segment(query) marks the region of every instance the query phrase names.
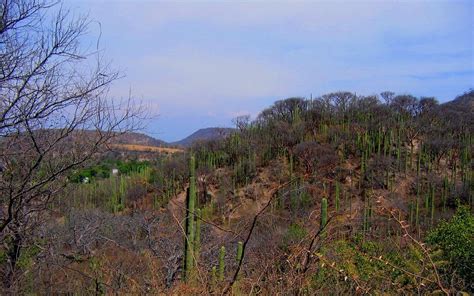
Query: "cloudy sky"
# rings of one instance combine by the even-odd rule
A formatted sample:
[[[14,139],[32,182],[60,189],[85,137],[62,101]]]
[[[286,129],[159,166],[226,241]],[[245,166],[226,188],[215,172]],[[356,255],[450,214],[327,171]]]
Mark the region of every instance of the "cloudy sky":
[[[149,122],[146,132],[155,137],[170,141],[181,139],[199,128],[214,126],[231,126],[234,116],[246,114],[255,115],[276,100],[294,96],[316,96],[333,91],[346,90],[362,94],[374,94],[389,90],[399,93],[411,93],[417,96],[436,96],[441,102],[449,100],[474,86],[474,1],[234,1],[97,1],[66,0],[65,5],[77,13],[88,13],[93,22],[90,29],[91,35],[97,37],[101,28],[101,45],[106,55],[126,76],[112,86],[111,95],[125,98],[131,89],[133,95],[143,100],[158,117]]]

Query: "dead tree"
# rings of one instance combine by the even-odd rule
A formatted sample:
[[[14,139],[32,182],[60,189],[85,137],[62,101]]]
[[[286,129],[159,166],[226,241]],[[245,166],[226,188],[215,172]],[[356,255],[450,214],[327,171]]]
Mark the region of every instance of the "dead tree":
[[[74,17],[55,2],[39,0],[5,0],[0,3],[0,215],[0,243],[8,257],[6,266],[2,267],[4,287],[10,289],[14,286],[16,263],[25,245],[29,243],[28,236],[36,226],[42,222],[43,215],[66,183],[68,174],[92,158],[117,134],[138,128],[138,115],[142,114],[140,108],[132,107],[130,99],[122,100],[113,100],[107,97],[109,85],[119,78],[119,73],[109,66],[98,47],[92,51],[84,51],[80,43],[90,24],[86,17]]]

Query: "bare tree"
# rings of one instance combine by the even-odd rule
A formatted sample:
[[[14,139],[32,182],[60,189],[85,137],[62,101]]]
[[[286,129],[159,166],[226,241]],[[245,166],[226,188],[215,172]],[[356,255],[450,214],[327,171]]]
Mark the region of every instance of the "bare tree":
[[[240,115],[242,116],[238,116],[232,120],[232,121],[238,130],[242,132],[243,131],[250,126],[250,115]]]
[[[380,94],[380,95],[383,99],[385,103],[385,104],[390,105],[392,102],[395,96],[395,93],[390,91],[385,91]]]
[[[84,50],[81,42],[90,24],[86,17],[74,17],[59,5],[41,0],[2,0],[0,7],[0,213],[0,241],[7,257],[7,265],[4,269],[4,284],[8,289],[14,285],[16,264],[24,245],[28,243],[28,235],[41,220],[50,203],[65,186],[70,171],[79,167],[96,155],[113,136],[138,127],[141,110],[133,105],[130,99],[116,101],[107,98],[109,85],[119,78],[119,73],[110,68],[99,49],[91,51]]]

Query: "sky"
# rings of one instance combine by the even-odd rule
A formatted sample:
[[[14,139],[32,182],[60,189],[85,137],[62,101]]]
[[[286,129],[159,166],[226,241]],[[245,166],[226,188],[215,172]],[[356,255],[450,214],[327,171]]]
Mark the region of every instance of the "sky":
[[[96,39],[100,34],[100,46],[106,57],[125,76],[111,86],[110,96],[126,98],[129,93],[144,103],[154,116],[147,124],[145,133],[169,142],[182,139],[198,129],[208,127],[231,127],[233,117],[249,114],[253,117],[277,100],[293,97],[314,97],[335,91],[350,91],[365,95],[377,94],[386,90],[418,96],[433,96],[443,103],[474,87],[474,1],[238,1],[159,1],[65,0],[64,5],[76,14],[87,13],[92,21],[89,30],[89,36]]]

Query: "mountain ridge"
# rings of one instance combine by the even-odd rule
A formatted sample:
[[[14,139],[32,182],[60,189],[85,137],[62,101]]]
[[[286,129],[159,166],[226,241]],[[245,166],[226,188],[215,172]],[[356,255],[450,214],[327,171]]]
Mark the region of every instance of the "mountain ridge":
[[[188,147],[197,142],[202,141],[214,140],[216,139],[226,137],[237,129],[231,128],[209,127],[207,128],[202,128],[197,130],[190,135],[178,141],[172,142],[168,145],[174,145],[179,146]]]
[[[174,147],[172,146],[188,147],[192,145],[197,142],[204,141],[213,140],[225,137],[237,129],[232,128],[210,127],[202,128],[197,130],[188,136],[180,140],[172,142],[167,142],[163,140],[155,138],[145,133],[133,132],[120,135],[114,140],[114,144],[122,144],[139,145],[161,147]]]

